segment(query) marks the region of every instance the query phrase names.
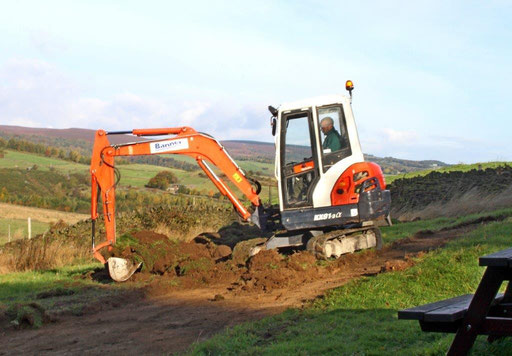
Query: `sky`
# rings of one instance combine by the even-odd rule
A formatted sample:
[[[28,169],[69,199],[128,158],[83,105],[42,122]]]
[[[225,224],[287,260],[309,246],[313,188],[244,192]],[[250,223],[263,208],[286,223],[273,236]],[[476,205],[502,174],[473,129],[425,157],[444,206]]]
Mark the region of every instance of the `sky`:
[[[74,127],[111,130],[129,130],[138,128],[190,126],[221,139],[239,139],[272,142],[267,106],[329,94],[345,94],[344,83],[348,78],[355,83],[353,108],[363,151],[376,156],[418,160],[436,159],[449,163],[467,163],[512,160],[510,142],[512,127],[510,88],[512,80],[512,1],[266,1],[186,1],[18,1],[3,1],[0,16],[0,124],[39,127],[64,128]]]

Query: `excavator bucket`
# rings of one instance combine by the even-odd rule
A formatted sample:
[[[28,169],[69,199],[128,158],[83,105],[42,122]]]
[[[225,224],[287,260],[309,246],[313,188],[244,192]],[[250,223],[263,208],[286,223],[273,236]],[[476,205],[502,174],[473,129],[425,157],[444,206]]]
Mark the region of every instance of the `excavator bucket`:
[[[141,266],[142,262],[137,264],[125,259],[121,258],[112,257],[107,260],[107,262],[110,276],[114,281],[119,282],[123,282],[129,279]]]

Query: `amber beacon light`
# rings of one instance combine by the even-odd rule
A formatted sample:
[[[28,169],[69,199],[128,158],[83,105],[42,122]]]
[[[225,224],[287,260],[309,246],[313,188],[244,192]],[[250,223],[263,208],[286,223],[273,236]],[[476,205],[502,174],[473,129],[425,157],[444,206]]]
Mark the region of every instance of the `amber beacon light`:
[[[349,93],[350,95],[350,99],[352,102],[352,91],[354,88],[353,82],[351,80],[347,80],[346,83],[346,89]]]
[[[351,93],[354,88],[353,82],[351,80],[347,80],[346,83],[346,90],[350,92]]]

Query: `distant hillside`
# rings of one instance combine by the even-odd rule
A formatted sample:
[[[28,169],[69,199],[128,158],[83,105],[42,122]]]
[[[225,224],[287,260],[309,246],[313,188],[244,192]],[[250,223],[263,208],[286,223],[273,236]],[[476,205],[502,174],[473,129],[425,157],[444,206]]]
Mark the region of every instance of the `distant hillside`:
[[[86,156],[90,154],[94,137],[95,130],[76,128],[62,129],[35,128],[0,125],[0,137],[7,138],[17,136],[30,141],[77,151],[81,154]],[[226,140],[221,142],[235,160],[239,160],[273,164],[275,155],[274,143],[242,140]],[[419,161],[406,160],[390,157],[383,158],[371,155],[365,155],[365,159],[379,164],[386,175],[400,174],[449,166],[445,162],[431,160]],[[183,163],[176,163],[181,158],[162,157],[146,156],[131,159],[135,162],[153,164],[178,168],[182,168]],[[116,144],[139,141],[144,139],[129,135],[113,135],[108,137],[111,143]],[[296,153],[301,157],[301,152]]]
[[[400,174],[424,170],[431,169],[435,169],[450,166],[443,162],[435,160],[426,160],[418,161],[399,159],[391,157],[386,157],[382,158],[367,154],[365,154],[365,160],[369,161],[374,162],[380,165],[383,170],[384,174]]]
[[[8,135],[28,136],[32,136],[44,138],[59,138],[74,141],[78,140],[88,142],[92,144],[94,141],[95,130],[76,128],[62,129],[40,128],[0,125],[0,131]],[[117,144],[142,140],[142,139],[129,135],[113,135],[109,137],[110,143]]]
[[[425,160],[419,161],[407,160],[390,157],[379,157],[368,154],[364,154],[365,160],[379,164],[385,174],[400,174],[426,170],[436,169],[450,166],[442,161],[432,160]],[[238,159],[253,160],[257,160],[263,162],[273,162],[275,155],[275,147],[274,143],[268,143],[252,141],[234,140],[222,141],[222,143],[234,158]],[[297,146],[293,148],[292,155],[298,160],[309,154],[307,149],[300,149],[303,147]]]

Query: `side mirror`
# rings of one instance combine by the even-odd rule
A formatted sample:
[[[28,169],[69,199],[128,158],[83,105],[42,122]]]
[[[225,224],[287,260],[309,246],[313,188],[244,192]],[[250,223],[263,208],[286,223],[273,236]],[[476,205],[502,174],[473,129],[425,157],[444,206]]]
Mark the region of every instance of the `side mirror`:
[[[272,132],[272,136],[275,136],[276,133],[277,123],[276,117],[272,117],[271,120]]]
[[[268,106],[268,109],[272,115],[271,120],[272,131],[272,135],[275,136],[276,132],[277,122],[278,110],[272,106]]]

